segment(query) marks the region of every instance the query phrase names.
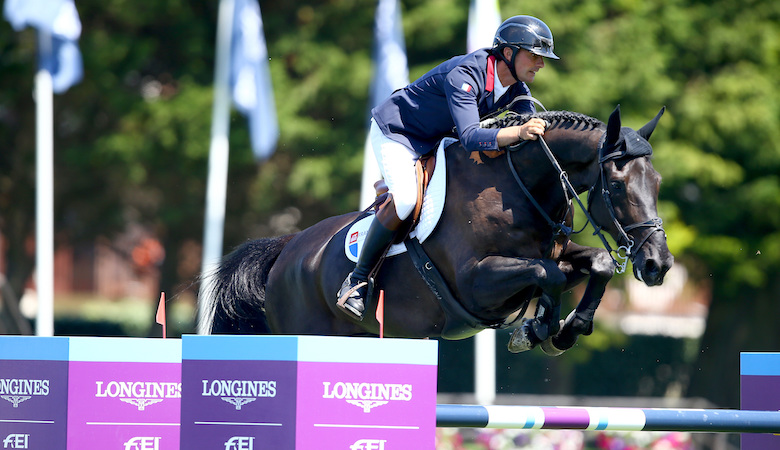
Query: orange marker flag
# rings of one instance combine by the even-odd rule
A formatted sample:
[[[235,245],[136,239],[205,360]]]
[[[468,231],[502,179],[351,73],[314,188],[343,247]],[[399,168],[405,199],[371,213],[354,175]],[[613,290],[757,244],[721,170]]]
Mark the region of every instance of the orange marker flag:
[[[156,323],[161,324],[162,326],[162,337],[166,338],[166,322],[165,299],[165,295],[162,291],[161,294],[156,314]]]
[[[383,331],[384,325],[383,326],[384,310],[384,291],[380,290],[378,302],[376,312],[376,319],[380,326],[379,338],[383,338]]]

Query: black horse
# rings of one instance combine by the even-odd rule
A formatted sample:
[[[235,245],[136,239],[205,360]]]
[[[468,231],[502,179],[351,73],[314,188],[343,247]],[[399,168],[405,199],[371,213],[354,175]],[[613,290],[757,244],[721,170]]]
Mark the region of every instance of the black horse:
[[[393,337],[461,339],[487,328],[516,326],[508,346],[512,352],[525,351],[541,343],[545,353],[558,354],[574,345],[579,334],[590,334],[596,309],[621,256],[632,260],[635,277],[650,286],[661,284],[673,261],[656,208],[660,177],[651,164],[649,138],[664,110],[638,131],[621,126],[619,106],[605,123],[579,113],[557,111],[534,114],[549,123],[543,139],[524,142],[521,146],[490,152],[466,152],[457,142],[446,148],[446,197],[440,222],[423,244],[407,240],[409,251],[386,259],[375,279],[376,289],[384,291],[384,334]],[[377,303],[368,304],[364,322],[354,320],[335,307],[336,293],[353,264],[345,255],[345,240],[349,226],[369,212],[358,212],[329,218],[293,235],[249,241],[231,252],[211,276],[212,291],[205,300],[200,331],[214,333],[261,333],[338,335],[378,335],[380,326],[373,313]],[[587,214],[598,230],[606,230],[621,248],[614,252],[602,236],[607,249],[582,246],[570,240],[574,193],[589,191]],[[578,305],[565,320],[560,320],[560,294],[588,278],[587,286]],[[505,126],[526,122],[532,115],[509,115],[489,121],[485,126]],[[538,300],[534,319],[519,320],[532,299]]]

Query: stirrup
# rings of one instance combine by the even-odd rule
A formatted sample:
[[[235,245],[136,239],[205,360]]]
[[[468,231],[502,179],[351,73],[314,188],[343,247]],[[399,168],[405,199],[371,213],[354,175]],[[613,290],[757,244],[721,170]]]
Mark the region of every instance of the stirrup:
[[[339,296],[336,305],[349,315],[356,319],[362,321],[364,316],[366,300],[359,295],[358,290],[370,285],[367,281],[361,281],[353,285],[352,284],[351,272],[344,281],[341,288],[337,294]],[[359,302],[360,305],[354,304]],[[362,305],[362,309],[358,308]]]

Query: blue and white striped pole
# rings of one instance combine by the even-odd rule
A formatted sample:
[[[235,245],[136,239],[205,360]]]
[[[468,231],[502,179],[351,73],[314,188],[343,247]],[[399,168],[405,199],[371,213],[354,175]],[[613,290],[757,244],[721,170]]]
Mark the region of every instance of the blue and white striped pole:
[[[780,433],[780,412],[772,411],[713,409],[650,409],[628,408],[586,407],[549,407],[492,405],[488,406],[474,405],[440,405],[436,406],[437,427],[523,429],[564,429],[626,431],[677,431],[700,432],[765,433]]]

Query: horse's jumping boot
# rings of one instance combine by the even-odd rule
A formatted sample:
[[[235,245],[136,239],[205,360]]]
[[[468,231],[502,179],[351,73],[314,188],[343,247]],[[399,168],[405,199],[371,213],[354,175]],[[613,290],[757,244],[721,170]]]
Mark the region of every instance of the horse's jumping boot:
[[[560,331],[557,335],[549,337],[540,344],[541,349],[546,355],[551,356],[559,356],[565,352],[568,348],[561,349],[555,346],[555,339],[561,334]],[[559,322],[561,330],[564,325],[564,320],[561,319]]]
[[[576,344],[579,335],[590,335],[593,331],[593,321],[580,316],[574,309],[562,323],[561,331],[550,339],[550,343],[546,346],[552,350],[562,352],[571,348]]]

